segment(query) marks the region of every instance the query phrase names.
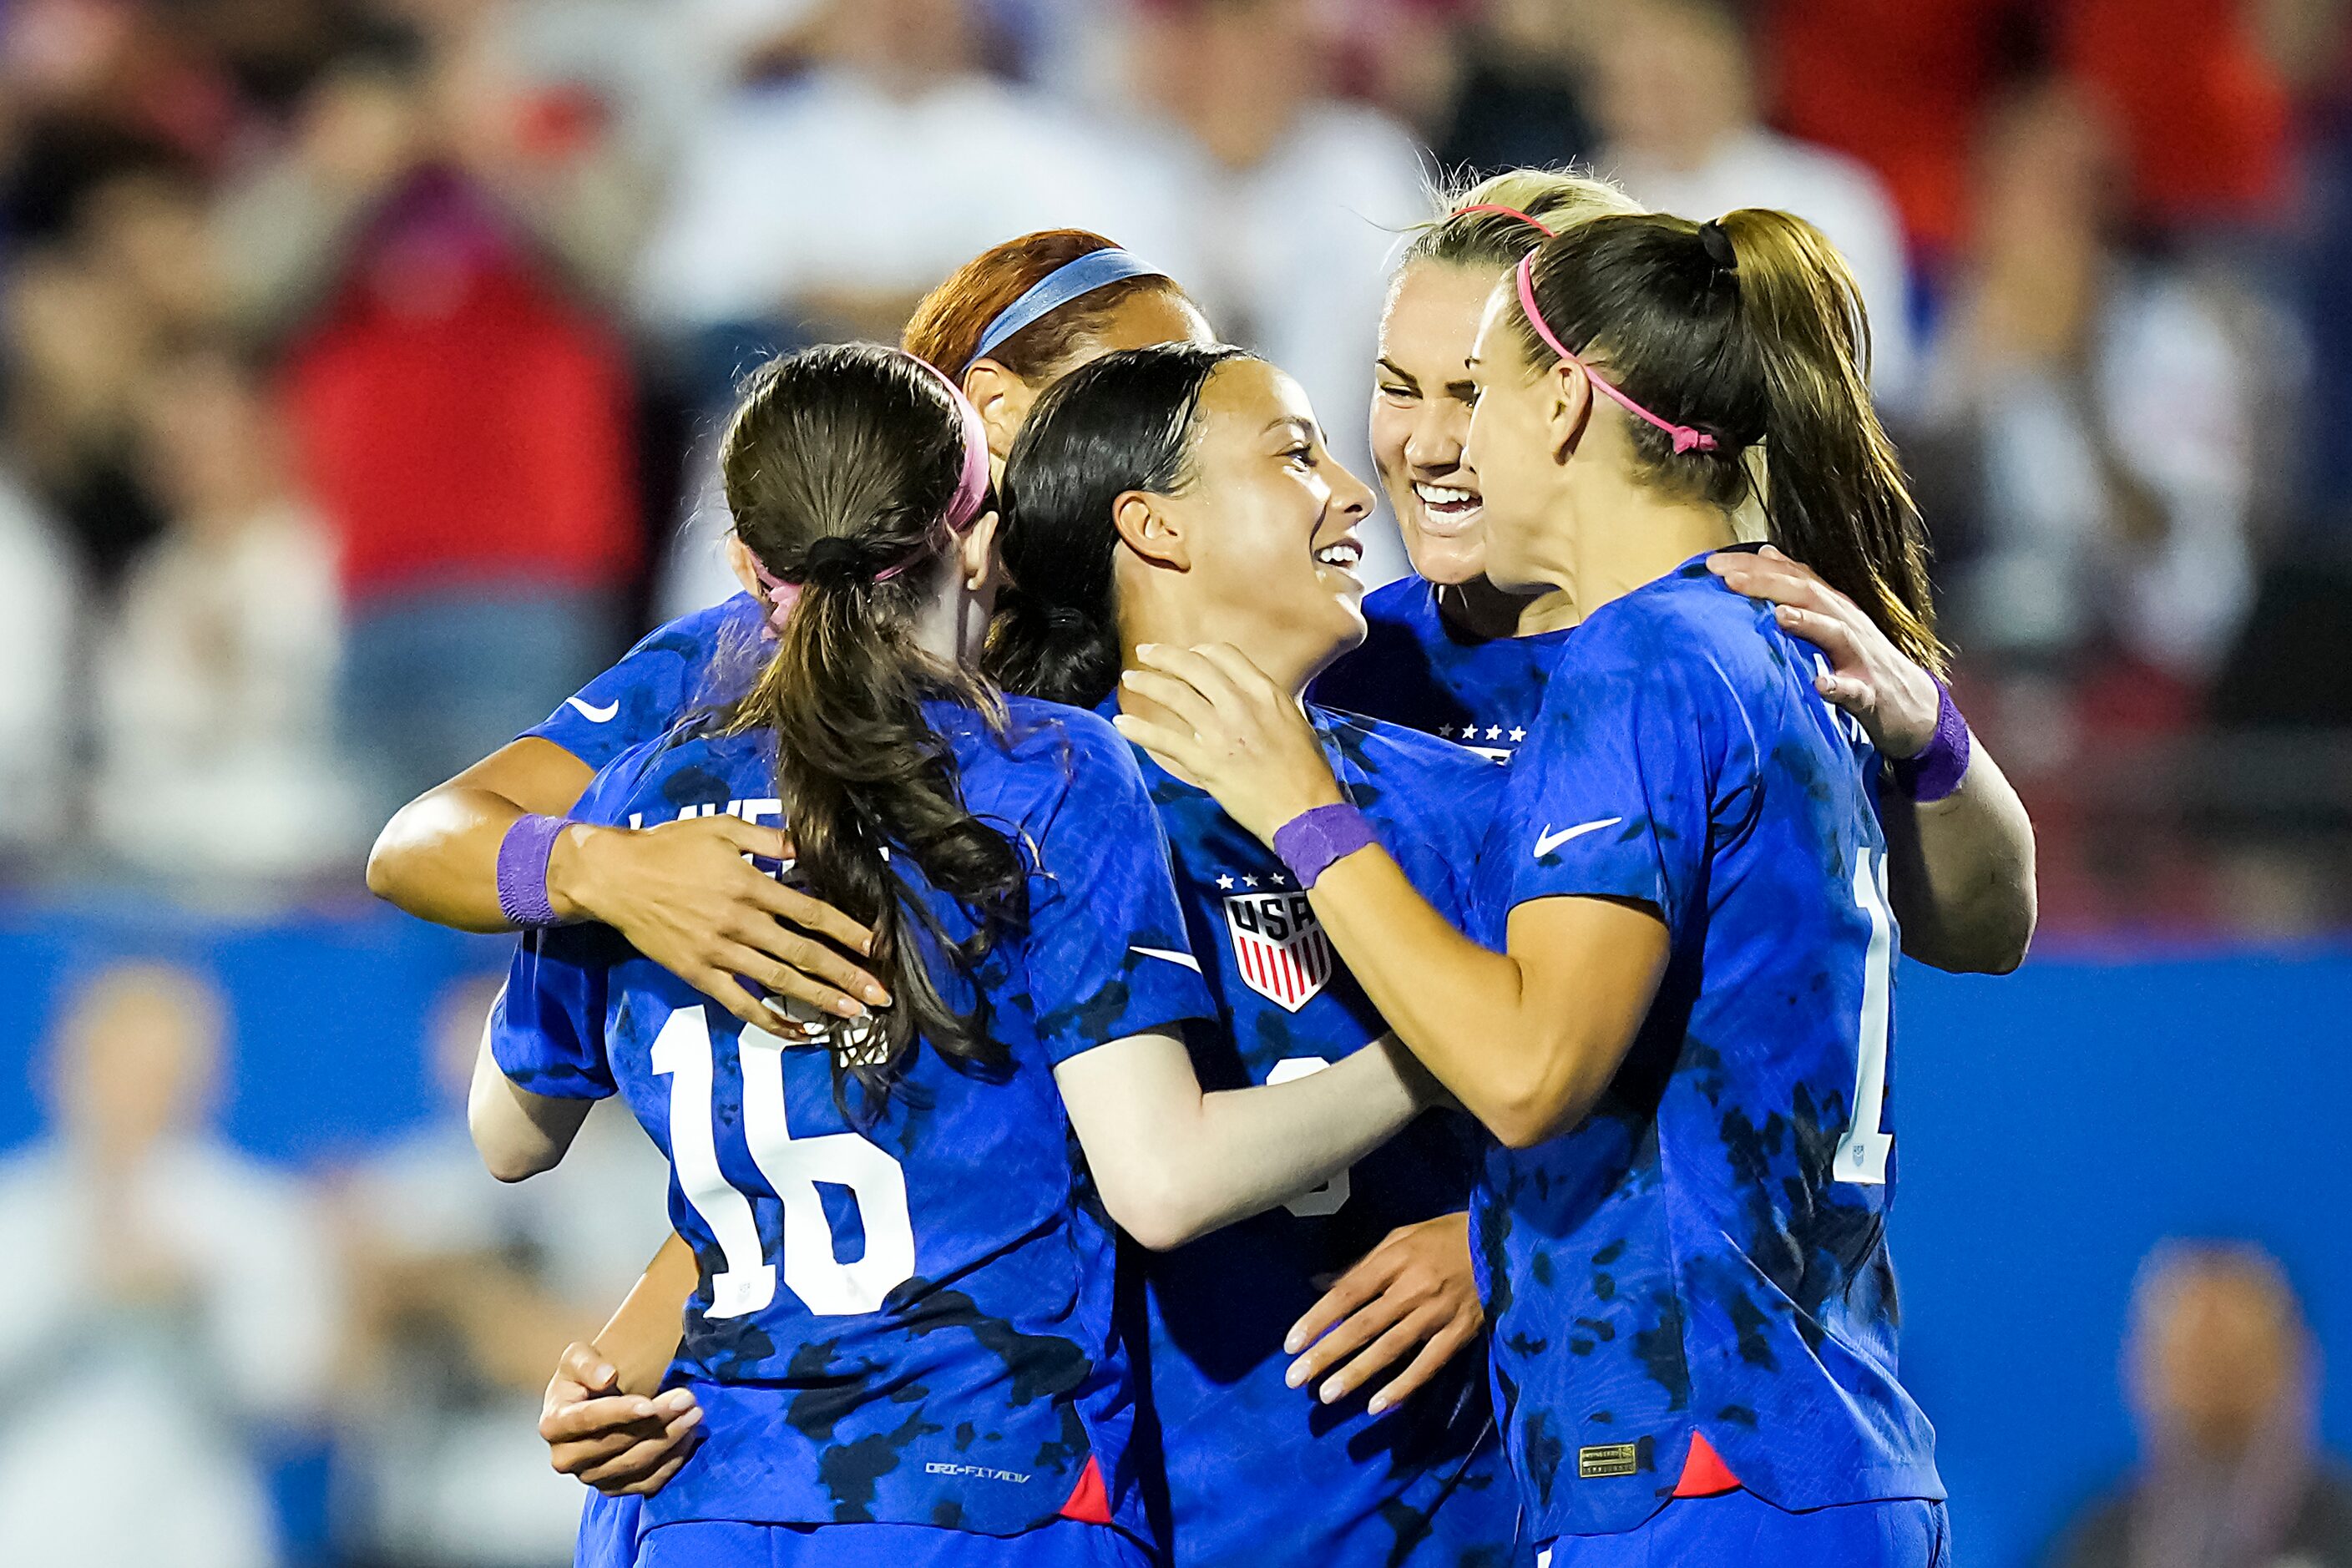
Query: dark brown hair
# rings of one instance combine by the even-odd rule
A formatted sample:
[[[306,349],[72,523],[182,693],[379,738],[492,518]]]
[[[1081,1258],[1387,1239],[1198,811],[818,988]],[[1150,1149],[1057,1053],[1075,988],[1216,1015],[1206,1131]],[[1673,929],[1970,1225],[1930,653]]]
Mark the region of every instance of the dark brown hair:
[[[1119,539],[1113,519],[1117,499],[1128,491],[1177,494],[1190,484],[1199,401],[1211,374],[1222,364],[1252,357],[1237,348],[1180,343],[1155,345],[1107,354],[1062,377],[1036,400],[1006,462],[998,550],[1008,577],[990,626],[983,668],[1005,689],[1089,709],[1108,697],[1119,678],[1121,651],[1113,589],[1113,564]]]
[[[876,1016],[884,1048],[835,1067],[866,1090],[869,1109],[892,1090],[919,1037],[953,1060],[998,1068],[1003,1055],[988,1035],[985,994],[971,981],[993,942],[1025,921],[1026,871],[1014,846],[965,808],[952,749],[927,721],[920,703],[940,698],[974,709],[1001,730],[1002,703],[985,684],[922,650],[913,620],[944,570],[942,518],[961,480],[963,452],[961,413],[939,379],[905,354],[872,344],[817,347],[767,363],[751,374],[722,445],[721,468],[736,533],[771,574],[802,590],[759,679],[724,718],[727,732],[772,731],[778,744],[777,795],[810,892],[875,929],[874,958],[895,1002]],[[961,902],[975,920],[974,935],[957,942],[902,872],[911,862],[931,887]],[[964,1006],[949,1002],[932,968],[943,962]]]
[[[1640,421],[1626,423],[1645,480],[1727,509],[1740,503],[1754,484],[1749,448],[1765,453],[1764,507],[1771,541],[1854,600],[1906,654],[1937,674],[1947,667],[1930,596],[1927,540],[1893,444],[1878,420],[1868,388],[1869,330],[1858,288],[1843,259],[1814,226],[1781,211],[1742,208],[1708,226],[1653,213],[1596,216],[1540,246],[1532,267],[1537,302],[1553,333],[1633,400],[1664,419],[1712,434],[1717,449],[1675,454],[1667,435]],[[1549,365],[1556,358],[1514,306],[1521,348],[1531,364]]]
[[[1094,252],[1116,247],[1114,240],[1080,229],[1055,229],[1026,234],[992,247],[958,268],[921,300],[902,333],[901,347],[960,381],[989,324],[1026,291],[1059,268]],[[986,356],[1033,386],[1049,383],[1082,356],[1119,304],[1138,295],[1158,293],[1183,301],[1187,297],[1172,279],[1156,275],[1122,279],[1078,297],[1013,334]]]

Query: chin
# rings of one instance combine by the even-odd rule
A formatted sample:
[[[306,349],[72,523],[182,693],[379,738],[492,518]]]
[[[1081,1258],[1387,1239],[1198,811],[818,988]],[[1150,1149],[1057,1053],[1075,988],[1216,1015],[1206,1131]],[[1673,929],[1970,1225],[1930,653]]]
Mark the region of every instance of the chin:
[[[1435,536],[1409,529],[1403,531],[1408,557],[1416,575],[1438,586],[1460,586],[1487,574],[1486,549],[1483,537],[1473,539]]]

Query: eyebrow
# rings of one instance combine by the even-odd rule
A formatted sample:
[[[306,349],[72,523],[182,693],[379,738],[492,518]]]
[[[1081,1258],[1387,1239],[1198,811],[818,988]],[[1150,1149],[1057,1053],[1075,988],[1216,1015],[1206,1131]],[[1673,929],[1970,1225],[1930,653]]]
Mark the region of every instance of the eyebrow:
[[[1265,428],[1269,434],[1287,427],[1304,438],[1314,440],[1318,438],[1318,432],[1311,421],[1300,416],[1285,416],[1270,422]]]
[[[1400,381],[1410,384],[1417,387],[1419,384],[1417,378],[1383,355],[1377,359],[1376,363]]]

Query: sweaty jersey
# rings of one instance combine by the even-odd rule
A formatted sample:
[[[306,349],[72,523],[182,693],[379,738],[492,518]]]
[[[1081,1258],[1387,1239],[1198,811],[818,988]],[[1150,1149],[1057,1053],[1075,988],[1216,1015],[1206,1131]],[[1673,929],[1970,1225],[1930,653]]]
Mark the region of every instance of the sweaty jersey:
[[[1149,1326],[1149,1394],[1162,1438],[1174,1568],[1262,1568],[1274,1563],[1393,1564],[1398,1568],[1507,1568],[1518,1506],[1492,1427],[1479,1348],[1465,1349],[1437,1380],[1379,1418],[1366,1414],[1367,1389],[1329,1408],[1285,1383],[1284,1335],[1328,1284],[1396,1227],[1465,1208],[1483,1134],[1459,1112],[1432,1111],[1328,1184],[1169,1253],[1141,1255]],[[1198,1077],[1210,1090],[1285,1081],[1345,1058],[1387,1031],[1279,859],[1202,793],[1137,752],[1171,845],[1189,931],[1224,1021],[1188,1036]],[[1391,724],[1309,708],[1339,780],[1425,897],[1448,916],[1465,921],[1477,845],[1505,778],[1493,761]]]
[[[968,806],[1023,848],[1031,868],[1026,931],[997,941],[971,983],[936,971],[952,1005],[984,993],[1003,1068],[955,1066],[925,1042],[879,1110],[847,1116],[836,1098],[830,1046],[795,1046],[742,1026],[603,927],[563,927],[526,936],[493,1028],[498,1063],[523,1089],[557,1097],[620,1095],[672,1163],[670,1215],[701,1266],[669,1383],[691,1387],[706,1412],[707,1442],[645,1509],[649,1527],[688,1519],[787,1523],[888,1521],[1011,1536],[1071,1514],[1147,1532],[1129,1450],[1135,1374],[1114,1330],[1114,1238],[1085,1181],[1052,1074],[1056,1065],[1108,1041],[1213,1016],[1171,881],[1164,837],[1128,746],[1095,714],[1014,698],[1003,738],[962,707],[927,703],[927,717],[953,748]],[[772,739],[687,731],[626,753],[594,781],[574,815],[612,825],[725,809],[755,820],[776,816]],[[902,857],[898,866],[953,940],[969,935],[972,919]]]
[[[1496,1394],[1535,1540],[1630,1530],[1664,1503],[1700,1431],[1747,1488],[1787,1510],[1891,1498],[1942,1498],[1929,1423],[1896,1379],[1896,1291],[1884,1232],[1895,1179],[1888,1051],[1897,931],[1886,898],[1885,845],[1874,807],[1877,757],[1856,726],[1813,692],[1817,654],[1784,635],[1766,605],[1735,595],[1696,561],[1591,615],[1561,657],[1552,696],[1515,762],[1478,871],[1481,934],[1496,945],[1515,905],[1562,894],[1633,900],[1659,912],[1671,936],[1667,973],[1622,1068],[1590,1116],[1534,1150],[1490,1150],[1474,1214],[1475,1249],[1487,1283]]]
[[[1435,585],[1410,574],[1369,594],[1361,603],[1368,627],[1366,640],[1318,679],[1312,695],[1318,703],[1385,720],[1506,759],[1523,742],[1543,704],[1549,674],[1571,632],[1565,630],[1523,637],[1481,638],[1465,631],[1443,616]]]
[[[667,623],[646,635],[619,662],[601,673],[523,736],[549,740],[595,769],[603,769],[630,749],[659,738],[696,712],[730,702],[748,689],[774,646],[767,637],[762,605],[749,594],[739,594],[719,604]]]

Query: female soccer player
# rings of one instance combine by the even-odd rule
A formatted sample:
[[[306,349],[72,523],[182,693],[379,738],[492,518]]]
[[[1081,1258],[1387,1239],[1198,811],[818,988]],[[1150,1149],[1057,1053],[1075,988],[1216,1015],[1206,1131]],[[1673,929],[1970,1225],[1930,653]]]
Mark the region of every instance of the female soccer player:
[[[533,730],[405,807],[385,826],[368,860],[370,889],[422,919],[473,931],[513,929],[498,896],[497,855],[507,834],[523,816],[567,812],[596,770],[698,708],[739,695],[764,655],[761,608],[748,594],[659,628]],[[835,948],[860,949],[865,931],[748,868],[743,854],[781,854],[780,834],[722,816],[665,824],[644,833],[565,833],[549,858],[549,893],[560,914],[604,922],[747,1023],[773,1022],[739,977],[851,1018],[887,993]],[[1207,340],[1206,324],[1174,282],[1102,237],[1072,229],[1024,235],[974,258],[926,299],[906,331],[905,349],[958,378],[983,416],[993,462],[1001,459],[1035,394],[1072,365],[1118,348],[1171,340]]]
[[[866,923],[898,999],[886,1016],[842,1022],[804,1045],[742,1026],[605,927],[558,926],[527,858],[505,852],[507,892],[533,925],[497,1013],[472,1100],[474,1133],[494,1172],[516,1180],[559,1161],[590,1100],[618,1091],[672,1161],[672,1217],[702,1261],[677,1368],[709,1413],[699,1460],[650,1501],[636,1561],[647,1568],[860,1564],[1139,1564],[1149,1562],[1128,1441],[1136,1387],[1113,1318],[1113,1246],[1088,1194],[1146,1246],[1171,1247],[1336,1176],[1423,1110],[1423,1079],[1389,1041],[1281,1086],[1203,1095],[1176,1028],[1214,1015],[1169,882],[1165,844],[1131,753],[1095,715],[996,692],[969,675],[994,590],[988,453],[980,415],[944,377],[903,352],[856,347],[806,350],[756,372],[722,447],[734,545],[761,584],[777,636],[747,693],[603,769],[574,809],[592,822],[673,808],[781,816],[794,836],[793,876]]]
[[[1416,573],[1366,596],[1367,641],[1318,681],[1318,700],[1397,721],[1507,757],[1533,724],[1550,668],[1580,612],[1571,593],[1507,593],[1487,577],[1479,479],[1463,455],[1475,390],[1466,367],[1487,296],[1541,239],[1601,214],[1639,210],[1607,182],[1552,170],[1517,170],[1472,185],[1442,202],[1440,215],[1412,241],[1393,278],[1382,323],[1370,427],[1372,456]],[[1946,970],[2006,972],[2023,960],[2035,920],[2032,824],[1994,760],[1979,747],[1964,789],[1932,806],[1897,799],[1881,802],[1897,868],[1890,888],[1910,955]],[[1780,625],[1821,647],[1830,662],[1816,688],[1858,718],[1883,755],[1909,759],[1932,741],[1942,695],[1931,673],[1903,654],[1854,603],[1807,568],[1769,551],[1723,552],[1708,563],[1738,590],[1780,605]],[[1759,536],[1752,505],[1739,514],[1740,537]]]
[[[1347,1366],[1311,1402],[1295,1389],[1285,1341],[1327,1277],[1410,1226],[1434,1229],[1468,1270],[1464,1206],[1471,1184],[1472,1127],[1453,1115],[1425,1118],[1325,1188],[1173,1252],[1144,1258],[1150,1400],[1161,1434],[1175,1568],[1240,1568],[1262,1563],[1501,1565],[1511,1561],[1517,1513],[1475,1362],[1453,1359],[1477,1338],[1478,1316],[1438,1298],[1350,1324],[1373,1365],[1410,1361],[1395,1383],[1350,1397],[1368,1367]],[[987,669],[1007,688],[1110,712],[1126,651],[1139,643],[1230,637],[1294,696],[1362,634],[1358,533],[1373,497],[1328,453],[1304,395],[1276,367],[1234,349],[1170,345],[1111,355],[1074,372],[1040,400],[1007,466],[1002,555],[1010,583],[990,637]],[[1220,1026],[1189,1037],[1204,1083],[1279,1083],[1344,1059],[1386,1034],[1361,985],[1333,956],[1300,891],[1277,860],[1196,788],[1147,763],[1144,772],[1173,849],[1191,936],[1220,1008]],[[1499,796],[1503,771],[1473,752],[1387,723],[1309,710],[1330,763],[1401,850],[1416,887],[1441,908],[1464,910],[1483,816]]]
[[[1660,216],[1599,216],[1543,244],[1490,299],[1473,363],[1480,394],[1466,454],[1483,484],[1490,574],[1507,589],[1574,589],[1585,620],[1566,648],[1482,851],[1475,942],[1431,906],[1351,807],[1295,702],[1233,648],[1139,648],[1129,688],[1166,710],[1117,723],[1277,849],[1386,1020],[1499,1141],[1483,1172],[1473,1231],[1488,1279],[1494,1383],[1534,1537],[1581,1566],[1660,1561],[1931,1564],[1948,1550],[1930,1426],[1896,1379],[1893,1279],[1884,1232],[1894,1173],[1887,1051],[1895,935],[1874,784],[1928,798],[1949,793],[1969,770],[1965,729],[1948,710],[1937,743],[1908,764],[1889,762],[1814,689],[1811,658],[1765,610],[1707,571],[1754,479],[1750,449],[1769,446],[1764,507],[1773,540],[1814,563],[1919,664],[1938,666],[1919,522],[1867,393],[1863,308],[1843,262],[1811,226],[1779,212],[1742,211],[1706,226]]]

